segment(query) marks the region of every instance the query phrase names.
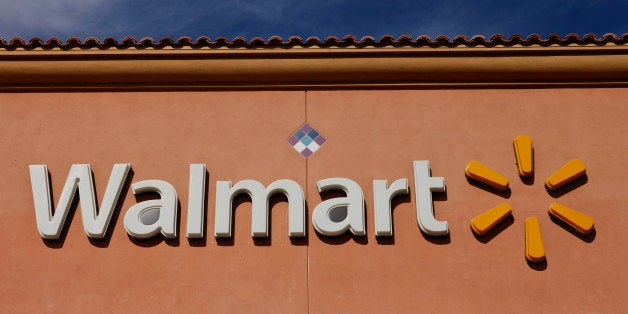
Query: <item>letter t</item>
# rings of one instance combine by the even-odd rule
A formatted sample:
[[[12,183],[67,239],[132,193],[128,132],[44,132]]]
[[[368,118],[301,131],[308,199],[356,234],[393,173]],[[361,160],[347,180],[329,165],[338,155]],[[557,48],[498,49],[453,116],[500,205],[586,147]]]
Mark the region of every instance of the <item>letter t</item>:
[[[429,161],[425,160],[413,162],[415,185],[415,191],[417,215],[417,220],[420,230],[426,234],[434,236],[441,236],[449,234],[447,221],[439,221],[435,219],[432,198],[432,192],[445,192],[445,183],[443,177],[431,177],[430,172]]]

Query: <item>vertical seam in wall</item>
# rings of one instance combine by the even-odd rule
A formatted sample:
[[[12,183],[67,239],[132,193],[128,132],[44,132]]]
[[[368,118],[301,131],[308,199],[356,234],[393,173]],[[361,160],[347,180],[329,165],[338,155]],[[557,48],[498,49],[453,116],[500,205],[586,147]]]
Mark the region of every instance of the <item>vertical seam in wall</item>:
[[[306,239],[306,270],[307,268],[306,275],[306,283],[307,305],[307,312],[310,313],[310,288],[309,284],[310,270],[310,266],[309,243],[309,235]],[[303,123],[308,123],[307,108],[307,95],[308,91],[306,88],[304,91],[304,118],[305,122]],[[308,187],[308,157],[305,160],[305,194],[307,197]],[[307,214],[306,217],[310,217]],[[306,224],[306,227],[310,224]]]

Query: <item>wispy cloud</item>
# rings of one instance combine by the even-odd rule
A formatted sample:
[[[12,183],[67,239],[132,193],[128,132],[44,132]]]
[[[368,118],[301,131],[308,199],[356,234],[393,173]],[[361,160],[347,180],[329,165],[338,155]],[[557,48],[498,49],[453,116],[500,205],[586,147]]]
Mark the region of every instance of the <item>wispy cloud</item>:
[[[81,30],[90,27],[98,27],[91,22],[93,16],[99,12],[106,11],[110,2],[105,0],[92,0],[88,1],[80,0],[70,0],[48,1],[44,2],[35,0],[22,0],[20,1],[11,1],[11,3],[5,3],[2,7],[0,22],[0,36],[8,38],[22,36],[29,38],[34,37],[46,37],[55,34],[63,35],[81,32]]]
[[[569,2],[554,0],[515,1],[511,0],[498,1],[480,0],[473,1],[453,0],[378,1],[340,0],[223,0],[207,1],[185,0],[174,1],[166,0],[141,1],[121,0],[60,0],[54,1],[22,0],[4,4],[0,16],[0,37],[7,39],[18,37],[28,39],[34,37],[85,38],[89,36],[123,38],[127,36],[160,38],[165,36],[176,38],[186,35],[193,37],[206,36],[213,38],[221,36],[232,38],[240,35],[249,38],[257,36],[265,38],[276,35],[286,38],[292,35],[325,37],[350,35],[379,37],[386,34],[397,36],[404,34],[416,36],[424,34],[434,37],[438,35],[454,36],[462,33],[469,37],[476,34],[488,36],[498,33],[506,35],[539,33],[543,35],[556,32],[561,35],[612,32],[621,34],[628,31],[628,2],[618,1],[587,1]]]

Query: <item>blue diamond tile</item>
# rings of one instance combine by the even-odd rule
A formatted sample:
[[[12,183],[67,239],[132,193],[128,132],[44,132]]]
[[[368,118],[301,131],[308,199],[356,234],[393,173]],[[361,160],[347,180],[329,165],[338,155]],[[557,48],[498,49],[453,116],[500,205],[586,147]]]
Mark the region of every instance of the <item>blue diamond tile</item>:
[[[313,139],[314,139],[319,136],[319,134],[315,129],[311,129],[313,130],[309,131],[307,135]]]
[[[307,146],[308,145],[314,140],[310,137],[306,135],[307,136],[305,136],[300,140],[303,144]]]
[[[287,140],[287,142],[291,145],[297,144],[296,143],[300,140],[298,139],[293,135],[291,135]]]
[[[293,135],[298,139],[300,140],[301,139],[305,136],[306,136],[306,133],[301,130],[297,130]]]
[[[306,123],[300,126],[293,134],[289,136],[286,142],[294,148],[298,152],[307,159],[313,155],[327,140],[317,131],[313,127]]]
[[[311,130],[313,129],[310,125],[306,123],[307,124],[303,124],[300,128],[303,132],[307,133]]]

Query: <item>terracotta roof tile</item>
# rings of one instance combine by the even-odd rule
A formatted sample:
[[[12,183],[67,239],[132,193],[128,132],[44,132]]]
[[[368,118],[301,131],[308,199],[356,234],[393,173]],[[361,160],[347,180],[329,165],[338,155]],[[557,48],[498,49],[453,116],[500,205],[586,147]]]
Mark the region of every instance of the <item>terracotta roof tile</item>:
[[[33,49],[37,48],[50,49],[59,48],[64,49],[81,48],[118,49],[131,48],[144,49],[149,48],[158,49],[166,47],[219,48],[256,48],[265,47],[269,48],[310,47],[314,46],[323,47],[364,47],[368,46],[381,47],[385,46],[406,47],[456,47],[460,46],[475,47],[513,46],[518,45],[526,46],[573,45],[585,45],[589,44],[604,45],[611,43],[621,45],[628,43],[628,32],[618,37],[611,33],[598,37],[592,33],[581,37],[576,34],[569,34],[564,37],[553,33],[544,38],[536,34],[531,35],[526,38],[519,35],[513,35],[507,38],[499,34],[493,35],[487,40],[484,36],[478,35],[468,38],[462,35],[457,36],[450,40],[447,36],[438,36],[433,39],[425,35],[414,38],[408,35],[403,35],[396,38],[389,35],[382,36],[377,40],[369,35],[358,39],[354,36],[349,35],[342,38],[331,36],[322,40],[316,37],[309,37],[305,40],[297,36],[292,36],[285,40],[275,35],[267,40],[257,37],[248,40],[240,36],[230,40],[224,37],[218,37],[213,40],[207,37],[200,37],[195,40],[187,36],[181,37],[176,41],[167,37],[162,38],[158,41],[148,38],[137,39],[133,37],[127,37],[120,41],[113,38],[107,38],[101,41],[93,37],[87,38],[83,41],[75,36],[64,41],[56,38],[51,38],[45,41],[39,38],[34,38],[26,42],[21,38],[14,38],[8,41],[0,37],[0,49],[12,50],[17,49]]]

